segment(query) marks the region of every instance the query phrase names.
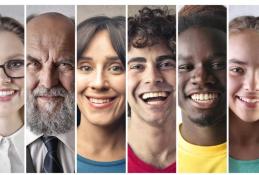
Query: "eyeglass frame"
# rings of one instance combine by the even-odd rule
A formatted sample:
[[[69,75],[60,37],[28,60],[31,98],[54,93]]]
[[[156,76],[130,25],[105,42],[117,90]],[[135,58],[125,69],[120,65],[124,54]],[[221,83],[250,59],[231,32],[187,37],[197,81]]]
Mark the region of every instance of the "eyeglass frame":
[[[5,64],[0,65],[0,69],[1,67],[3,69],[5,74],[8,78],[19,79],[24,78],[24,75],[20,77],[13,77],[7,74],[5,66],[6,63],[8,63],[8,61],[17,61],[20,59],[15,59],[17,60],[9,60],[4,63]],[[22,61],[24,61],[23,59]]]

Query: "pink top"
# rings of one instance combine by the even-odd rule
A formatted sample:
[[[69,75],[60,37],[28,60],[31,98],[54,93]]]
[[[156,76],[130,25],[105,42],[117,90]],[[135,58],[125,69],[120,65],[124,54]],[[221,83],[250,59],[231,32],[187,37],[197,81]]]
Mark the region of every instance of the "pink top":
[[[144,162],[140,159],[137,156],[133,151],[129,145],[128,146],[128,172],[131,173],[176,173],[176,162],[174,162],[167,167],[163,169],[160,169],[153,166]]]

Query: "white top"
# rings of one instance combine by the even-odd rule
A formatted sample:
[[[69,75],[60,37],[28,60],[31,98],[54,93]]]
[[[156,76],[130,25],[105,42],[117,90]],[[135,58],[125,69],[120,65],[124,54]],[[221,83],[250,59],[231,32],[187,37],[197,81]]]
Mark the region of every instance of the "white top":
[[[24,171],[24,127],[22,127],[15,132],[15,133],[7,137],[4,137],[0,136],[0,173],[23,173]]]
[[[75,132],[73,127],[69,132],[63,134],[55,135],[51,135],[56,137],[59,139],[58,150],[58,157],[62,166],[64,173],[71,173],[75,172]],[[33,163],[33,166],[36,172],[41,173],[39,172],[43,172],[43,166],[45,157],[47,153],[47,149],[40,137],[44,134],[37,135],[33,133],[27,128],[26,131],[27,141],[26,139],[26,144],[29,148]]]

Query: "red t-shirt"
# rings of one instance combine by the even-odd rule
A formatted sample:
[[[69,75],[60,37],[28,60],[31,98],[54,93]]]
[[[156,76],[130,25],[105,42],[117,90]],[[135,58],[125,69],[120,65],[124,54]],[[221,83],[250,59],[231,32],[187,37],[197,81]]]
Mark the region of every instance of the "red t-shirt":
[[[174,162],[166,168],[162,169],[157,168],[144,162],[135,155],[135,154],[129,145],[128,146],[128,172],[131,173],[176,173],[176,162]]]

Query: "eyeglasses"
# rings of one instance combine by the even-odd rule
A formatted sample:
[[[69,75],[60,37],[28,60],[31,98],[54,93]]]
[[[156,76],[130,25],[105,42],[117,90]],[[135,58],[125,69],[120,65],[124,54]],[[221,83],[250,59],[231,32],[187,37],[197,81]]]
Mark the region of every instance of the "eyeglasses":
[[[4,68],[3,69],[7,77],[12,78],[17,78],[15,79],[24,78],[24,60],[10,60],[4,63],[5,64],[0,65],[0,68]]]

